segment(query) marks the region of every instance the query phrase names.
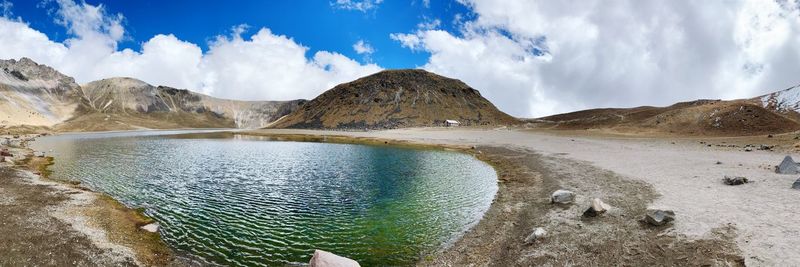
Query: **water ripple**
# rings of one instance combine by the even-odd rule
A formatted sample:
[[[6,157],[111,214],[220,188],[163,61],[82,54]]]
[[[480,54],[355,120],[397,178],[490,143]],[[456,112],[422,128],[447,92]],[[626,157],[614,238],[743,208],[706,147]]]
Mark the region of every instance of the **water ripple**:
[[[487,165],[469,156],[451,152],[337,144],[259,141],[248,138],[224,139],[188,139],[136,134],[113,134],[100,137],[89,135],[72,135],[41,138],[34,144],[36,149],[48,151],[52,148],[57,159],[53,169],[57,177],[80,180],[88,187],[108,193],[128,205],[146,208],[146,213],[161,223],[164,240],[175,248],[223,265],[270,266],[296,262],[306,262],[314,248],[325,249],[357,260],[365,266],[409,265],[419,260],[419,256],[432,251],[461,234],[479,219],[489,206],[497,189],[495,172]]]

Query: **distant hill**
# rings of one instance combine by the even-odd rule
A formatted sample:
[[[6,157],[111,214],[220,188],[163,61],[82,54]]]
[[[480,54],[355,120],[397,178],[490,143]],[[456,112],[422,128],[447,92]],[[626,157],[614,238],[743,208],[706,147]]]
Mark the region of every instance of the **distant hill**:
[[[753,135],[783,133],[800,130],[800,85],[791,88],[755,98],[726,101],[718,100],[701,100],[679,103],[666,107],[651,107],[592,109],[550,116],[532,120],[533,124],[540,128],[580,130],[593,129],[624,133],[644,133],[690,135],[727,136]]]
[[[480,95],[479,91],[458,80],[445,77],[422,70],[387,70],[350,82],[338,85],[305,104],[299,109],[274,123],[271,127],[280,128],[345,129],[374,129],[431,126],[442,126],[445,120],[457,120],[462,125],[476,126],[491,125],[508,125],[518,123],[516,119],[500,111],[491,103]]]
[[[261,128],[290,113],[300,107],[305,100],[285,101],[240,101],[219,99],[186,90],[160,86],[153,86],[133,78],[113,78],[92,82],[83,86],[78,85],[73,79],[47,66],[38,64],[30,59],[23,58],[19,60],[0,60],[0,128],[7,128],[28,126],[43,127],[63,131],[104,131],[109,130],[187,128]]]

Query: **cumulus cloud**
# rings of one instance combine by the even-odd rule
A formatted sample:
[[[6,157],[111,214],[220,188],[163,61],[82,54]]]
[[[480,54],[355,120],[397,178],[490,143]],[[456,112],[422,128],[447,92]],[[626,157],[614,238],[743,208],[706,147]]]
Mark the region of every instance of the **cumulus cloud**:
[[[136,77],[152,84],[192,89],[219,97],[249,100],[284,100],[300,98],[311,98],[337,84],[382,70],[376,64],[361,64],[338,53],[323,51],[316,52],[310,59],[305,56],[309,49],[286,36],[275,34],[265,27],[250,36],[244,36],[248,28],[245,24],[234,27],[229,36],[217,36],[205,52],[196,44],[184,41],[171,34],[159,34],[142,43],[142,50],[118,49],[118,43],[126,38],[122,14],[109,14],[102,5],[94,6],[69,0],[58,0],[55,15],[56,22],[66,28],[71,37],[62,42],[53,41],[44,34],[32,28],[21,19],[12,19],[7,16],[0,18],[0,59],[28,57],[38,62],[52,66],[82,83],[105,78],[120,76]]]
[[[359,11],[364,12],[377,8],[384,0],[335,0],[334,2],[330,2],[332,6],[339,9],[351,10],[355,10]]]
[[[459,20],[460,29],[456,32],[420,28],[412,32],[391,34],[390,37],[409,49],[425,51],[431,54],[426,64],[420,67],[445,75],[461,79],[479,90],[503,110],[517,116],[538,116],[587,108],[647,105],[665,105],[680,101],[701,98],[743,98],[781,89],[800,83],[800,13],[797,2],[773,1],[622,1],[607,2],[462,0],[476,14],[473,20]]]
[[[371,54],[375,52],[375,49],[368,43],[362,40],[358,40],[353,46],[354,51],[355,50],[357,54],[367,54],[367,55]]]

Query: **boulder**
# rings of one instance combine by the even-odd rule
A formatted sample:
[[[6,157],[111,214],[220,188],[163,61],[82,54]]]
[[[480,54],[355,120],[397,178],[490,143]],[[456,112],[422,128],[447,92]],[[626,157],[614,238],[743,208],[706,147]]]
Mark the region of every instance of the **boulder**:
[[[799,179],[795,181],[792,186],[792,189],[796,189],[800,190],[800,179]]]
[[[525,244],[531,244],[546,237],[547,233],[545,229],[541,227],[538,227],[534,229],[532,233],[527,236],[524,240]]]
[[[800,173],[800,169],[798,168],[798,164],[794,161],[792,157],[787,155],[779,165],[775,167],[775,172],[779,174],[796,174]]]
[[[584,217],[595,217],[604,213],[610,209],[611,207],[598,198],[594,198],[591,205],[583,214]]]
[[[151,233],[157,233],[160,227],[161,226],[157,223],[151,223],[141,227],[141,229]]]
[[[723,181],[726,185],[739,185],[743,184],[748,183],[748,179],[745,177],[739,177],[741,176],[734,177],[728,176],[724,176]]]
[[[552,193],[551,198],[551,203],[567,204],[573,202],[576,195],[572,192],[567,190],[560,189]]]
[[[675,214],[673,211],[669,210],[652,209],[648,209],[645,216],[644,221],[654,226],[659,226],[667,224],[675,219]]]
[[[339,256],[329,252],[321,250],[315,250],[313,255],[309,263],[309,267],[360,267],[360,265],[355,261],[351,259]]]

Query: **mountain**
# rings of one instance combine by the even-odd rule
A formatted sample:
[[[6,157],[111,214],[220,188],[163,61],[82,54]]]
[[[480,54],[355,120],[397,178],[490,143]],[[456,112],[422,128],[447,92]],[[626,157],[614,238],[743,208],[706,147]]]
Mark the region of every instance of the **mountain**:
[[[273,122],[299,108],[306,101],[302,100],[286,101],[241,101],[220,99],[182,89],[178,89],[162,86],[154,86],[132,78],[113,78],[92,82],[83,86],[78,85],[73,79],[47,66],[38,64],[30,59],[24,58],[17,60],[0,60],[0,127],[5,128],[27,126],[44,127],[60,131],[98,131],[152,128],[157,129],[180,128],[259,128],[268,126]]]
[[[422,70],[387,70],[350,82],[338,85],[305,104],[299,109],[276,122],[271,126],[277,128],[369,129],[433,126],[440,126],[447,120],[457,120],[462,125],[480,126],[485,125],[507,125],[517,123],[516,119],[500,111],[491,103],[480,95],[479,91],[458,80],[441,76]]]
[[[665,107],[651,107],[592,109],[550,116],[532,120],[532,124],[539,128],[579,130],[602,130],[619,133],[640,134],[638,133],[692,135],[725,136],[756,135],[782,133],[800,130],[800,85],[784,90],[754,98],[725,101],[721,100],[701,100],[679,103]]]
[[[49,127],[60,123],[72,117],[82,103],[80,87],[71,77],[66,76],[51,68],[37,63],[27,58],[23,58],[19,60],[0,60],[0,125],[25,125]]]
[[[95,117],[100,118],[105,122],[107,117],[112,121],[136,122],[149,121],[148,125],[154,124],[172,123],[172,127],[154,127],[158,128],[195,128],[199,127],[240,128],[261,128],[286,115],[298,108],[305,101],[301,100],[287,101],[243,101],[219,99],[187,90],[161,86],[154,86],[132,78],[111,78],[92,82],[82,86],[83,96],[93,111],[76,119],[81,121],[88,117]]]

